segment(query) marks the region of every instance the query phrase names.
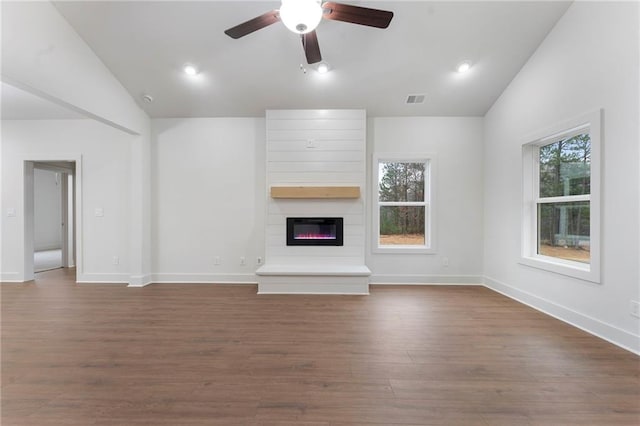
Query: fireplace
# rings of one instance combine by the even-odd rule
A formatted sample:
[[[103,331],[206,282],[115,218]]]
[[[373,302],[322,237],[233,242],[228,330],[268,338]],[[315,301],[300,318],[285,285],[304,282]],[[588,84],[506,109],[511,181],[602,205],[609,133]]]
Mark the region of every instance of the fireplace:
[[[343,218],[339,218],[325,217],[321,218],[315,217],[306,217],[304,218],[287,218],[287,246],[343,246]]]

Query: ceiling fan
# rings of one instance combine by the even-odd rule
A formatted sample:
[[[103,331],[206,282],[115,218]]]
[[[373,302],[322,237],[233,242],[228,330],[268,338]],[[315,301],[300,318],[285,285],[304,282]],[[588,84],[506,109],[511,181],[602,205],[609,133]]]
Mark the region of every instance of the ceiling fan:
[[[270,11],[250,20],[226,30],[225,33],[232,38],[237,39],[280,21],[294,33],[300,34],[306,58],[309,64],[320,62],[322,59],[315,29],[323,18],[333,20],[379,28],[387,28],[393,17],[393,12],[356,6],[321,0],[283,0],[280,9]]]

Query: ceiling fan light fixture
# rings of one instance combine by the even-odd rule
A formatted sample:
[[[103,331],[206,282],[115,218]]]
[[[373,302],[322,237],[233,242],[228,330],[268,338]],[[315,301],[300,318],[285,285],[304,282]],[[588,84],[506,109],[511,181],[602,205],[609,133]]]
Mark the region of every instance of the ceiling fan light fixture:
[[[279,11],[280,19],[289,30],[298,34],[305,34],[314,30],[320,22],[323,14],[320,0],[283,0]]]

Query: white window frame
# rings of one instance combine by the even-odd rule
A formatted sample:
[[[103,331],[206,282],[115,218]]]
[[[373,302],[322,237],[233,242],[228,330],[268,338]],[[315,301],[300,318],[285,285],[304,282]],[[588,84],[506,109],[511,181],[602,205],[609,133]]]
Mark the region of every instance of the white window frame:
[[[371,244],[373,253],[399,254],[436,254],[436,249],[435,216],[435,196],[434,185],[437,163],[435,154],[421,153],[381,153],[373,155],[372,172],[373,211],[372,220],[373,239]],[[425,163],[425,186],[424,190],[425,196],[424,202],[379,202],[379,163]],[[428,243],[424,245],[380,245],[380,206],[395,206],[397,205],[410,206],[425,206],[425,239]]]
[[[600,203],[601,177],[600,163],[601,159],[601,109],[557,124],[527,137],[522,145],[522,176],[523,180],[522,191],[523,196],[522,213],[521,264],[600,284],[600,217],[601,207]],[[538,204],[551,201],[555,203],[564,202],[590,201],[590,260],[589,264],[538,254]],[[590,180],[590,194],[539,198],[539,148],[587,131],[590,135],[591,145]]]

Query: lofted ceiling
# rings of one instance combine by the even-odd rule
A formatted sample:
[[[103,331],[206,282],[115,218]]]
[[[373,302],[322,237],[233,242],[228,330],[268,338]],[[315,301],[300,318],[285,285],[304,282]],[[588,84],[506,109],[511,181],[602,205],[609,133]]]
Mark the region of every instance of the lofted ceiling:
[[[539,45],[571,3],[567,2],[517,1],[463,2],[351,0],[343,3],[394,11],[394,17],[388,29],[383,30],[324,19],[317,30],[322,56],[332,69],[326,74],[319,74],[314,67],[306,64],[299,36],[289,31],[280,22],[236,40],[224,35],[224,30],[280,6],[278,1],[236,1],[54,1],[55,6],[142,107],[152,117],[196,117],[263,116],[266,109],[364,108],[369,116],[483,116]],[[470,60],[474,65],[467,74],[458,74],[454,67],[463,60]],[[185,63],[195,64],[201,72],[195,77],[189,77],[181,71]],[[407,95],[425,94],[423,104],[406,104]],[[154,97],[152,104],[142,100],[145,93]]]

